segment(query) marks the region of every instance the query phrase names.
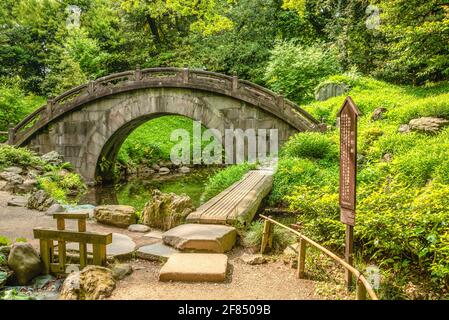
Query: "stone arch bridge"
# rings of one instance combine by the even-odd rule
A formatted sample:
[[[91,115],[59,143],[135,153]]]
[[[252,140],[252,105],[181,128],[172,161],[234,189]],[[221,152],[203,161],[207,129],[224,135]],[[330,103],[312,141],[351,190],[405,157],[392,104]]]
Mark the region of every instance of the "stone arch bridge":
[[[230,76],[211,72],[173,68],[160,68],[144,69],[136,68],[136,70],[109,75],[74,88],[49,101],[27,117],[15,127],[9,129],[9,145],[26,146],[40,154],[55,150],[64,156],[85,179],[89,183],[94,183],[101,170],[98,169],[100,159],[115,160],[121,145],[128,135],[141,124],[155,117],[170,114],[182,115],[201,122],[205,127],[218,129],[222,132],[227,128],[256,129],[278,129],[280,145],[297,131],[316,131],[320,129],[319,122],[299,107],[282,96],[255,84]]]

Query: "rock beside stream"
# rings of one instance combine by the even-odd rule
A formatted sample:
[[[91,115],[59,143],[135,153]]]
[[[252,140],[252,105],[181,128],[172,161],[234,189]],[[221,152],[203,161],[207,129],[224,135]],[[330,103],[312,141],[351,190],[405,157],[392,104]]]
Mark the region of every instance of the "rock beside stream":
[[[28,199],[27,206],[27,208],[31,209],[35,209],[40,211],[44,211],[46,210],[55,203],[57,202],[52,198],[43,190],[38,190],[30,195]]]
[[[188,214],[194,211],[195,209],[191,198],[185,194],[179,195],[172,193],[163,193],[157,189],[152,191],[152,198],[146,204],[142,211],[142,220],[144,224],[157,229],[167,230],[183,223]]]
[[[136,223],[137,218],[135,209],[131,206],[121,205],[104,205],[94,208],[94,216],[97,222],[124,228]]]

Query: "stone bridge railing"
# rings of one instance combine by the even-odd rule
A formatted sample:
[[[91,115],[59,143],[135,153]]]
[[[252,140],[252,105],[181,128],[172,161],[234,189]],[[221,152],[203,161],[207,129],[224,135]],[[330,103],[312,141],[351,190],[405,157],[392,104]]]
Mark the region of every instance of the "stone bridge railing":
[[[141,69],[137,66],[136,70],[118,73],[99,78],[69,90],[53,99],[49,99],[47,104],[36,110],[25,118],[15,127],[11,127],[8,132],[9,138],[7,143],[15,145],[22,145],[36,132],[64,114],[73,110],[91,101],[122,92],[145,88],[171,87],[196,89],[218,93],[239,99],[261,108],[283,120],[295,128],[302,131],[316,131],[321,130],[318,121],[294,103],[275,93],[263,87],[244,80],[240,80],[235,76],[231,76],[205,71],[175,68],[159,68]]]

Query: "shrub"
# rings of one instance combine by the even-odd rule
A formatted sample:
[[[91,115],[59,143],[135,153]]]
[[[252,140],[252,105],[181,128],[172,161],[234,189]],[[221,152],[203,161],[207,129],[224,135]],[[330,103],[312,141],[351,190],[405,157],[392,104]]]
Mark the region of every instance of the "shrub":
[[[288,157],[298,157],[312,159],[325,159],[336,160],[338,156],[338,151],[336,143],[334,143],[330,137],[321,133],[315,132],[306,132],[302,133],[299,133],[291,137],[285,145],[282,150],[283,156]]]
[[[4,236],[0,236],[0,246],[6,246],[10,244],[11,244],[11,240]]]
[[[31,166],[44,165],[43,161],[33,152],[25,148],[17,148],[12,146],[6,145],[0,145],[0,169],[5,168],[11,166],[19,166],[24,167]]]
[[[279,42],[272,51],[270,59],[265,74],[265,79],[268,85],[275,91],[283,91],[286,97],[299,103],[307,100],[313,97],[314,89],[322,79],[328,76],[339,72],[340,68],[338,61],[335,54],[332,50],[325,49],[323,45],[318,44],[307,46],[297,45],[292,42]]]
[[[319,163],[308,159],[296,158],[280,158],[278,164],[278,168],[274,177],[273,188],[269,200],[270,204],[280,203],[284,202],[286,198],[293,190],[294,186],[303,185],[315,186],[323,185],[338,186],[338,166],[328,164],[326,169],[321,168]]]
[[[205,188],[204,192],[202,196],[202,201],[207,201],[236,182],[240,180],[248,171],[255,168],[255,164],[242,163],[244,164],[234,165],[230,166],[220,171],[211,177],[208,181]]]
[[[344,227],[339,220],[339,211],[338,193],[326,186],[313,188],[299,185],[295,187],[291,193],[284,198],[289,204],[289,208],[298,214],[298,219],[302,227],[302,232],[312,237],[323,245],[338,248],[343,247],[344,231]]]
[[[260,247],[262,240],[264,225],[263,221],[253,221],[249,226],[244,236],[243,241],[243,246],[256,246]],[[283,250],[290,244],[295,240],[294,236],[286,230],[275,226],[273,236],[273,252],[279,252]]]

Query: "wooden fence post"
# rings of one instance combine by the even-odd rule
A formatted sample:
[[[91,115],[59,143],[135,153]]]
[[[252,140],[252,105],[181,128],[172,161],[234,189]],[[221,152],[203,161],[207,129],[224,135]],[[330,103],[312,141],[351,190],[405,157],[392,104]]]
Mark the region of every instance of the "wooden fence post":
[[[298,266],[297,275],[299,279],[303,279],[305,274],[305,266],[306,248],[307,243],[301,236],[299,242],[298,255]]]
[[[267,244],[269,244],[270,233],[271,229],[271,222],[267,220],[264,221],[264,226],[262,238],[260,253],[263,254],[265,251]]]
[[[366,289],[363,283],[359,280],[357,280],[356,287],[356,299],[359,300],[366,300]]]

